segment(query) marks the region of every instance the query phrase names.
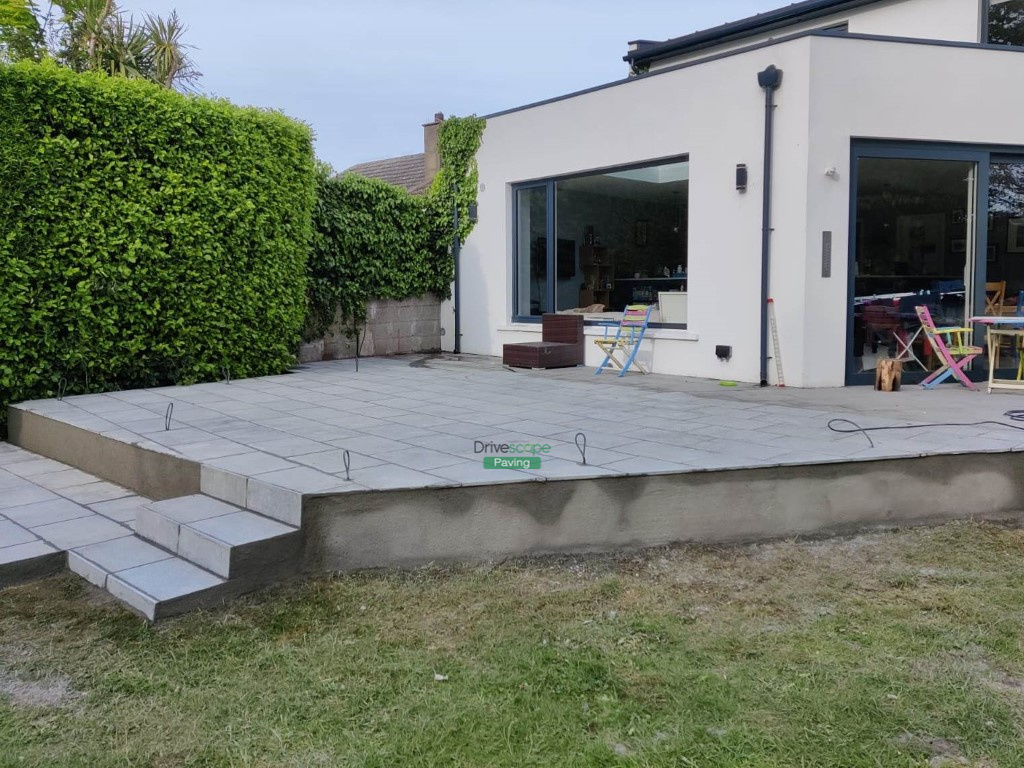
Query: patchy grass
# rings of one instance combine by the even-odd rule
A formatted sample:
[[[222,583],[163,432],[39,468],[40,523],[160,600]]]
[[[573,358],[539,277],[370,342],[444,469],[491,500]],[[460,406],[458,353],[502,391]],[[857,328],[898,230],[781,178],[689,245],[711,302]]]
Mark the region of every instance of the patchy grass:
[[[619,557],[540,560],[498,566],[351,575],[321,579],[259,595],[212,613],[192,615],[151,628],[68,575],[0,593],[0,765],[405,766],[1024,766],[1024,657],[1021,646],[1024,605],[1024,532],[984,525],[955,524],[944,527],[835,540],[720,549],[677,548]]]

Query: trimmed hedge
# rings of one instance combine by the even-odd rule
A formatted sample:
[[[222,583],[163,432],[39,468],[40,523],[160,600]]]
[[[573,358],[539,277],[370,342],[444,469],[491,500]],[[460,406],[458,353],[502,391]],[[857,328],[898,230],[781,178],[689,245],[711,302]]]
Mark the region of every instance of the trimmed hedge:
[[[308,266],[310,307],[305,336],[307,340],[321,339],[334,320],[339,307],[345,321],[359,326],[365,317],[368,299],[404,299],[430,292],[448,299],[454,266],[446,243],[451,234],[438,228],[432,199],[412,195],[404,189],[379,180],[365,178],[351,173],[330,178],[328,169],[323,169],[318,182],[318,192],[314,215],[314,238]]]
[[[235,377],[280,373],[293,363],[306,312],[306,265],[316,184],[310,129],[279,114],[181,94],[149,84],[96,74],[76,74],[52,65],[24,63],[0,69],[0,404],[56,395],[64,380],[68,394],[211,380],[222,377],[226,368]]]

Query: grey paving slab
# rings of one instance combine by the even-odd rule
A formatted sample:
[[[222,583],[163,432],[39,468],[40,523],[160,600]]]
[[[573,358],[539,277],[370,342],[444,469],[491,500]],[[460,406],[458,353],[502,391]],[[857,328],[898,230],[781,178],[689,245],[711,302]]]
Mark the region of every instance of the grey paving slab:
[[[223,501],[242,507],[246,506],[248,476],[204,464],[200,469],[201,483],[200,488],[202,493],[207,494]]]
[[[299,437],[292,437],[284,439],[264,442],[251,443],[252,447],[262,452],[281,457],[288,458],[322,451],[329,446],[323,443]]]
[[[346,438],[329,442],[333,447],[371,456],[376,456],[408,448],[410,444],[397,440],[374,436],[362,436],[355,438]],[[435,437],[432,433],[425,437]]]
[[[252,476],[268,472],[294,468],[299,465],[276,456],[256,452],[213,459],[204,462],[204,466],[210,466],[238,474]]]
[[[73,486],[96,482],[99,478],[76,469],[69,468],[53,472],[49,472],[32,476],[31,480],[33,484],[51,490],[56,490]]]
[[[35,540],[11,546],[0,546],[0,565],[8,565],[31,560],[37,558],[55,554],[60,551],[40,540]],[[4,540],[0,536],[0,544]]]
[[[59,549],[68,550],[77,547],[124,537],[133,534],[130,529],[104,517],[95,514],[88,516],[33,528],[31,532]]]
[[[295,533],[296,528],[257,514],[242,511],[221,517],[205,520],[190,524],[189,528],[217,539],[229,545],[236,546],[284,535]]]
[[[13,464],[7,467],[7,471],[24,478],[67,470],[72,468],[68,466],[50,459],[36,457],[31,460]]]
[[[478,461],[464,462],[431,470],[429,474],[434,475],[445,481],[467,485],[478,485],[517,482],[535,481],[536,477],[516,470],[494,469],[484,468],[482,459]]]
[[[117,522],[128,523],[133,522],[139,509],[151,500],[133,494],[119,499],[94,503],[88,506],[93,511]]]
[[[4,520],[0,522],[0,548],[6,548],[39,540],[37,536],[27,529],[10,521]]]
[[[17,487],[25,487],[31,484],[29,481],[16,475],[6,472],[6,470],[0,469],[0,492]]]
[[[179,523],[187,523],[234,513],[239,511],[238,507],[226,502],[207,496],[198,494],[149,503],[148,508],[169,519]]]
[[[212,440],[175,446],[176,452],[187,458],[200,461],[244,454],[254,452],[251,448],[235,442],[226,440]]]
[[[135,536],[131,536],[75,548],[71,551],[94,563],[109,573],[114,573],[167,559],[173,556],[170,553]]]
[[[384,463],[415,470],[426,471],[462,463],[468,458],[472,456],[472,451],[466,451],[466,456],[458,456],[422,447],[416,447],[378,455]]]
[[[384,464],[352,473],[352,480],[362,486],[375,490],[387,490],[403,488],[429,487],[450,484],[438,475],[393,465]]]
[[[59,494],[74,501],[84,505],[121,498],[131,495],[130,491],[122,487],[103,481],[98,481],[59,489]]]
[[[38,459],[38,456],[21,450],[22,449],[17,449],[10,451],[6,451],[0,454],[0,467],[9,467],[10,465]]]
[[[5,517],[18,524],[30,529],[45,525],[88,516],[96,514],[89,509],[66,499],[54,499],[23,506],[10,508],[4,510]]]
[[[297,467],[292,469],[288,469],[254,475],[255,479],[267,484],[276,486],[304,494],[311,493],[320,493],[337,487],[339,481],[335,476],[306,467]]]
[[[57,494],[46,489],[33,485],[25,485],[8,489],[0,494],[0,514],[5,514],[4,510],[15,507],[43,501],[54,500],[60,498]]]
[[[170,600],[221,585],[223,580],[215,575],[179,558],[171,558],[122,571],[110,579],[111,583],[116,580],[142,591],[147,595],[159,601]]]
[[[344,459],[346,451],[342,449],[333,449],[331,450],[294,457],[295,462],[322,472],[334,474],[344,473],[345,469]],[[383,459],[349,451],[349,466],[351,470],[363,469],[385,463]]]

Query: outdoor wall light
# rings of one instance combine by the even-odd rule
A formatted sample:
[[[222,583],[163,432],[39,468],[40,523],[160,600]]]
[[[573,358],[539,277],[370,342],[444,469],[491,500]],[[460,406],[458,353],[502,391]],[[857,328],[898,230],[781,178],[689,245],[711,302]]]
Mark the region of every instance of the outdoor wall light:
[[[478,206],[477,201],[469,204],[469,219],[473,224],[477,223],[478,219]]]
[[[732,347],[725,345],[716,345],[715,351],[719,360],[724,361],[729,361],[732,356]]]
[[[746,164],[738,164],[736,167],[736,190],[742,193],[746,192],[748,183],[748,170]]]

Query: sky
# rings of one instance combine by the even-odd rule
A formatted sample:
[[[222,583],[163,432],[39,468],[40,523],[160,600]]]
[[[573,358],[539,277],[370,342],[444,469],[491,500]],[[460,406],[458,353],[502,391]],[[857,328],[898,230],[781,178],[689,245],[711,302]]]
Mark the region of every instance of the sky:
[[[314,127],[317,155],[340,171],[356,163],[422,151],[422,127],[438,110],[448,115],[484,115],[626,77],[627,40],[675,37],[785,5],[784,0],[419,0],[120,0],[127,12],[166,14],[175,8],[189,28],[185,40],[200,71],[199,91],[241,104],[277,109]]]

